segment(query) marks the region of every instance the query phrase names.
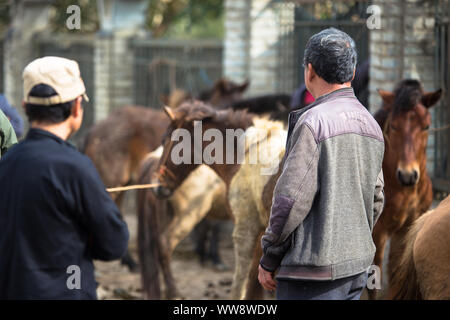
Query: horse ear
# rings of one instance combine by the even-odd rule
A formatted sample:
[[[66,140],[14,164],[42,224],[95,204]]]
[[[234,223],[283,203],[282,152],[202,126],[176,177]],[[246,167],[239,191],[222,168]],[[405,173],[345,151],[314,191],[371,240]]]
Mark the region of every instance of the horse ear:
[[[429,108],[436,104],[439,100],[441,97],[442,93],[442,89],[438,89],[437,91],[424,93],[422,96],[422,102],[425,107]]]
[[[384,102],[383,107],[385,109],[389,111],[392,106],[395,97],[394,93],[385,90],[379,89],[377,89],[377,90],[383,101]]]
[[[237,87],[238,90],[237,91],[242,93],[248,89],[250,82],[251,81],[247,79],[245,82]]]
[[[171,121],[175,121],[176,119],[176,118],[171,108],[167,106],[164,106],[164,111],[167,115]]]
[[[214,87],[219,90],[220,93],[224,94],[228,93],[229,89],[228,81],[224,78],[220,78],[216,83]]]

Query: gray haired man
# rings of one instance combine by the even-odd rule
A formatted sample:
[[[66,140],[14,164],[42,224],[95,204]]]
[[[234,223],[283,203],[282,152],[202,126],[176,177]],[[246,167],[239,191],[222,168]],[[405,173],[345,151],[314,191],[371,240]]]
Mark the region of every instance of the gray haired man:
[[[384,151],[383,134],[378,124],[367,110],[355,97],[351,84],[355,71],[357,56],[354,40],[345,33],[334,28],[329,28],[311,37],[307,44],[304,55],[305,79],[306,87],[316,100],[305,108],[290,113],[287,146],[281,173],[274,190],[269,226],[262,239],[263,254],[259,268],[259,282],[268,290],[277,290],[277,299],[359,299],[367,281],[367,271],[373,260],[375,248],[372,238],[372,229],[382,211],[384,203],[382,163]],[[277,273],[276,283],[274,279],[276,269]]]

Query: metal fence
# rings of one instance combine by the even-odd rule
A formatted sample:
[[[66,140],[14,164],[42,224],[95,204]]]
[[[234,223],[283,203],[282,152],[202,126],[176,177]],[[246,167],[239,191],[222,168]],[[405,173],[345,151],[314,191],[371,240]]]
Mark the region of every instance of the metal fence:
[[[84,114],[83,124],[80,130],[72,138],[75,142],[80,137],[84,135],[86,131],[94,122],[94,111],[93,109],[95,105],[94,82],[94,38],[85,36],[81,37],[64,35],[53,35],[50,37],[39,37],[35,42],[38,56],[58,56],[76,60],[79,64],[81,73],[86,86],[87,94],[89,98],[89,102],[83,102]]]
[[[308,39],[314,34],[328,27],[332,26],[340,29],[349,34],[355,41],[357,47],[358,57],[358,64],[362,63],[369,58],[369,38],[368,29],[366,26],[366,20],[368,16],[366,12],[370,2],[366,0],[354,1],[344,1],[340,0],[332,1],[325,1],[298,0],[294,1],[279,1],[272,4],[277,11],[280,18],[278,22],[281,35],[277,50],[278,50],[278,73],[277,77],[278,91],[283,92],[293,92],[304,80],[304,71],[301,59]]]
[[[133,41],[134,63],[135,103],[141,105],[157,108],[161,105],[158,97],[162,94],[168,94],[176,88],[184,90],[196,96],[203,90],[210,87],[218,79],[222,76],[222,41],[206,41],[194,40],[190,41],[172,40],[140,40]]]
[[[450,124],[450,95],[449,91],[450,79],[449,73],[450,69],[450,0],[435,0],[435,19],[436,17],[435,30],[436,47],[435,56],[435,88],[443,88],[443,96],[438,105],[434,107],[433,127],[437,128],[445,127]],[[434,139],[435,143],[434,152],[434,169],[433,186],[435,189],[450,192],[450,159],[449,155],[450,147],[450,129],[446,129],[434,132]]]

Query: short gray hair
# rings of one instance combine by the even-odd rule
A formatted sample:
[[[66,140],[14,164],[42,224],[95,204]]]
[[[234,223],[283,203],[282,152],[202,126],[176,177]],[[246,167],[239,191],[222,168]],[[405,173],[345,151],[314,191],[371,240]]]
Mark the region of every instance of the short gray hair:
[[[310,63],[317,74],[328,83],[333,84],[340,84],[351,81],[357,61],[357,54],[354,40],[346,33],[335,28],[328,28],[312,36],[307,43],[304,54],[303,64],[305,68]]]

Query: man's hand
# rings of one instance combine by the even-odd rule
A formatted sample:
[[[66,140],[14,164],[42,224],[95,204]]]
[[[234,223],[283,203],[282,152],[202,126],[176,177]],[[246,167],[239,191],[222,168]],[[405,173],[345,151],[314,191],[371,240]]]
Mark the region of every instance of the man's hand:
[[[258,279],[260,283],[266,290],[273,291],[276,289],[276,282],[275,282],[273,273],[267,271],[260,266],[262,265],[259,265],[258,270],[259,270]]]

